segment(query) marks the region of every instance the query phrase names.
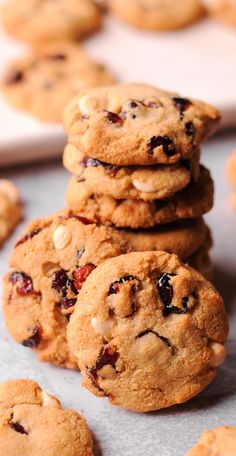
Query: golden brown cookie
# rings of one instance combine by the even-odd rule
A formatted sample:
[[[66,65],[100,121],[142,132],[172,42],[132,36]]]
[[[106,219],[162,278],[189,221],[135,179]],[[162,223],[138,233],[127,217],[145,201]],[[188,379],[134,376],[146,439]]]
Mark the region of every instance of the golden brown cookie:
[[[74,43],[60,42],[38,47],[34,52],[10,64],[3,79],[2,86],[3,91],[8,101],[18,108],[22,109],[29,112],[43,121],[54,122],[61,122],[62,113],[65,106],[72,97],[87,87],[100,86],[112,83],[114,80],[104,66],[99,63],[95,62],[83,51],[79,45]]]
[[[183,98],[178,94],[165,91],[149,85],[130,83],[101,88],[84,90],[69,103],[64,112],[64,125],[69,136],[69,142],[75,145],[84,156],[94,158],[111,164],[124,166],[133,165],[173,164],[183,159],[190,159],[192,154],[202,141],[214,133],[218,126],[220,118],[220,112],[214,107],[196,100]]]
[[[204,14],[205,10],[202,3],[198,0],[128,0],[111,0],[111,9],[120,18],[132,25],[142,29],[153,30],[175,30],[187,26],[200,19]]]
[[[68,40],[79,39],[90,34],[100,28],[102,19],[101,12],[96,3],[91,0],[62,0],[58,1],[40,0],[26,0],[22,1],[14,0],[6,0],[1,10],[2,22],[7,32],[18,39],[34,44],[40,42],[46,42],[60,40]]]
[[[75,216],[69,212],[65,211],[50,217],[33,222],[26,230],[24,234],[17,242],[10,259],[10,271],[4,276],[4,303],[3,303],[5,322],[10,333],[17,342],[35,350],[40,360],[71,368],[76,367],[75,361],[68,348],[65,334],[68,321],[83,283],[94,268],[106,259],[126,252],[126,241],[118,231],[107,227],[98,227],[87,219]]]
[[[188,452],[186,456],[235,456],[236,452],[236,427],[222,426],[210,431],[204,431],[200,439],[199,443],[195,446]]]
[[[117,227],[134,228],[147,228],[172,222],[183,219],[199,217],[210,210],[213,205],[213,183],[209,171],[205,168],[201,166],[200,176],[197,183],[192,182],[184,189],[168,200],[164,201],[157,200],[153,201],[131,200],[117,200],[110,196],[90,193],[83,182],[78,182],[77,177],[73,176],[69,183],[66,196],[68,206],[80,215],[88,217],[97,222],[109,225],[116,225]]]
[[[236,1],[234,0],[208,0],[207,4],[209,7],[210,12],[220,19],[231,25],[236,26]]]
[[[143,412],[160,409],[184,402],[196,395],[206,387],[216,375],[217,369],[225,357],[225,343],[228,332],[228,326],[222,298],[210,283],[198,273],[181,262],[177,256],[161,252],[137,252],[120,256],[106,261],[91,273],[82,289],[68,327],[67,335],[69,344],[84,378],[83,384],[92,392],[99,396],[107,396],[111,403],[134,411]]]
[[[20,201],[19,193],[13,183],[6,179],[0,179],[0,246],[8,237],[18,223],[22,217],[22,209]]]
[[[91,434],[84,419],[76,411],[62,409],[60,402],[54,397],[42,390],[36,382],[29,380],[13,380],[0,384],[0,452],[1,456],[14,456],[18,455],[31,456],[42,456],[42,454],[49,456],[55,456],[59,454],[62,456],[93,456],[93,446]]]

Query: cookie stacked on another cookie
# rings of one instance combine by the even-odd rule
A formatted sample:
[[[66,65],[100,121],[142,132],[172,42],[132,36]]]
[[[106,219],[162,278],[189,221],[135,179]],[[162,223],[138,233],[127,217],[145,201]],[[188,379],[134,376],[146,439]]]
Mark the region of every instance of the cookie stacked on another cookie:
[[[183,98],[177,94],[164,91],[146,84],[125,84],[85,90],[72,100],[67,107],[64,114],[64,124],[69,137],[69,142],[64,153],[64,165],[72,174],[67,193],[68,206],[81,215],[87,216],[98,223],[139,231],[139,236],[143,229],[149,229],[149,237],[155,236],[156,227],[164,226],[188,219],[197,219],[210,210],[213,204],[213,184],[209,171],[199,164],[201,142],[210,136],[217,128],[220,118],[218,110],[211,106],[196,100]],[[205,255],[208,250],[203,246],[211,244],[208,234],[202,245]]]

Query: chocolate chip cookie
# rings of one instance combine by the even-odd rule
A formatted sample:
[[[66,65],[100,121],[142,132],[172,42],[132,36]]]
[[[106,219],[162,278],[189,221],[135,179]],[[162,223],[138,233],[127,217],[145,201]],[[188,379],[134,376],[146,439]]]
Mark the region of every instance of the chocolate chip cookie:
[[[96,159],[84,157],[75,146],[68,144],[65,149],[63,157],[64,167],[77,176],[77,180],[84,183],[85,187],[92,193],[96,193],[99,189],[100,194],[111,196],[117,199],[132,199],[153,200],[157,199],[164,200],[169,198],[189,184],[192,176],[196,179],[199,175],[199,150],[197,150],[193,160],[171,165],[156,165],[143,167],[141,166],[128,166],[124,167],[112,165],[100,161]]]
[[[13,183],[6,179],[0,179],[0,246],[8,237],[21,219],[22,217],[22,206],[21,206],[19,193]]]
[[[3,91],[8,101],[15,106],[32,114],[43,121],[52,122],[60,122],[63,110],[68,101],[76,94],[88,87],[100,86],[112,83],[114,80],[104,66],[99,63],[93,61],[77,44],[62,42],[38,47],[36,51],[12,63],[7,70],[2,83]]]
[[[114,86],[84,90],[69,103],[64,112],[64,124],[69,137],[69,142],[75,145],[84,156],[94,158],[109,164],[122,166],[135,165],[172,164],[184,159],[190,159],[192,154],[202,141],[214,133],[218,126],[220,118],[220,113],[216,108],[196,100],[184,98],[175,93],[167,92],[145,84],[123,84]]]
[[[213,205],[213,183],[209,171],[205,168],[201,166],[200,175],[198,182],[192,182],[186,187],[171,198],[164,201],[157,200],[153,201],[131,200],[132,199],[119,200],[107,195],[101,195],[98,193],[91,193],[87,188],[84,182],[79,182],[76,176],[71,177],[67,191],[67,200],[68,206],[76,212],[83,216],[88,217],[97,222],[109,225],[115,225],[119,227],[131,228],[135,229],[140,228],[147,228],[172,222],[183,219],[199,217],[210,210]]]
[[[132,25],[142,29],[153,30],[175,30],[189,25],[198,20],[203,16],[205,11],[202,3],[198,0],[177,0],[179,1],[173,0],[129,0],[129,3],[125,0],[111,0],[111,9],[119,17]]]
[[[66,327],[82,285],[94,268],[106,259],[126,252],[126,241],[118,231],[107,227],[98,227],[89,220],[65,211],[51,217],[33,222],[26,230],[23,236],[18,239],[10,260],[10,271],[4,276],[4,301],[3,305],[5,321],[8,329],[13,338],[19,343],[36,351],[40,360],[49,362],[69,368],[75,368],[76,364],[73,356],[69,351],[66,339]]]
[[[236,427],[223,426],[209,431],[205,431],[202,435],[198,444],[191,449],[186,456],[235,456],[236,452]]]
[[[76,411],[63,409],[59,401],[54,397],[42,390],[36,382],[29,380],[13,380],[0,384],[0,452],[1,456],[13,456],[17,455],[32,456],[42,456],[42,454],[49,456],[59,455],[63,456],[93,456],[93,448],[92,437],[85,421]]]
[[[69,324],[67,334],[69,344],[84,378],[83,384],[96,395],[108,397],[111,403],[138,412],[144,412],[160,409],[184,402],[199,393],[212,381],[225,357],[225,342],[229,331],[223,301],[213,286],[198,273],[181,262],[177,256],[161,252],[137,252],[120,256],[106,261],[91,273],[79,295],[76,307]]]
[[[14,0],[6,0],[1,10],[2,22],[7,32],[18,39],[31,43],[46,42],[60,40],[68,40],[79,39],[91,33],[100,28],[102,20],[101,9],[91,0],[62,0],[58,1],[38,0],[26,0],[22,1]]]

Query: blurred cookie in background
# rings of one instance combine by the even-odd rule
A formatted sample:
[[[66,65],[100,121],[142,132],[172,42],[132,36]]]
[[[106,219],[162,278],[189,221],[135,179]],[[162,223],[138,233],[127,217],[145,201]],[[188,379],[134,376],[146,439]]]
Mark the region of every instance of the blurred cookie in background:
[[[222,20],[236,27],[236,0],[208,0],[207,2],[207,6],[209,9],[210,13],[211,13],[221,20]]]
[[[235,456],[236,452],[236,427],[223,426],[215,429],[211,430],[204,431],[200,439],[199,443],[195,446],[188,452],[186,456]]]
[[[128,0],[111,0],[111,9],[115,14],[128,23],[139,28],[150,30],[173,30],[188,26],[203,17],[205,12],[205,9],[202,3],[198,0],[178,0],[178,3],[174,0]]]
[[[227,162],[226,172],[227,174],[227,178],[232,188],[231,203],[234,209],[236,210],[236,150],[234,151],[233,151],[229,158]]]
[[[17,189],[11,181],[4,179],[0,179],[0,248],[2,243],[7,239],[15,227],[22,217],[22,210],[19,193]]]
[[[114,79],[102,64],[95,62],[83,51],[79,45],[67,42],[59,42],[41,46],[38,46],[36,50],[30,54],[12,63],[6,71],[2,84],[2,89],[8,101],[18,108],[29,112],[33,115],[44,121],[51,122],[60,122],[63,109],[70,98],[85,88],[105,85],[113,83]]]
[[[93,0],[61,0],[60,2],[47,0],[23,0],[19,2],[18,0],[6,0],[1,10],[2,22],[7,32],[18,39],[31,43],[44,42],[67,39],[80,39],[87,35],[89,35],[100,28],[102,23],[102,14],[101,9]]]

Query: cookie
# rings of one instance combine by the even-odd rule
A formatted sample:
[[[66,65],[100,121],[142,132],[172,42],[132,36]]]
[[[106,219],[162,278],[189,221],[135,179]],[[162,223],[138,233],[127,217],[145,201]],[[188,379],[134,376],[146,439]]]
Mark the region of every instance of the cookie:
[[[230,155],[227,161],[227,168],[226,170],[227,174],[227,178],[230,184],[235,191],[236,193],[236,150],[230,154]]]
[[[112,77],[102,64],[94,62],[77,44],[62,42],[38,47],[37,51],[12,63],[9,67],[3,79],[2,86],[3,91],[8,101],[16,107],[29,112],[41,120],[49,122],[60,122],[63,110],[68,101],[76,94],[88,87],[105,85],[114,81]]]
[[[102,20],[101,12],[96,3],[91,0],[64,0],[53,2],[46,0],[25,0],[20,2],[17,0],[6,0],[1,10],[2,22],[7,32],[18,39],[28,42],[32,44],[60,40],[68,40],[79,39],[90,34],[100,28]]]
[[[149,85],[132,83],[94,89],[84,90],[69,103],[64,112],[64,125],[69,137],[69,142],[75,145],[84,156],[91,157],[110,164],[123,166],[134,165],[172,164],[184,159],[190,159],[192,154],[202,141],[214,133],[218,126],[221,115],[217,109],[207,104],[191,99],[182,98],[178,94],[165,91]]]
[[[214,277],[214,270],[212,262],[209,253],[209,251],[213,245],[213,241],[211,233],[208,227],[206,227],[206,236],[204,242],[186,261],[186,263],[198,271],[207,279],[211,281],[213,281]]]
[[[93,456],[93,446],[91,434],[84,419],[75,410],[66,410],[62,408],[59,400],[42,390],[40,386],[35,382],[30,380],[13,380],[0,384],[0,452],[1,456],[13,456],[17,455],[32,456],[40,456],[44,454],[48,456],[53,456],[59,454],[62,456]]]
[[[188,452],[186,456],[235,456],[236,452],[236,427],[223,426],[217,428],[213,430],[204,431],[200,439],[199,443],[195,446]]]
[[[22,206],[21,208],[19,193],[15,186],[9,180],[5,179],[0,179],[0,246],[7,239],[22,217]]]
[[[214,378],[218,367],[223,361],[226,351],[224,346],[228,332],[228,326],[222,298],[210,283],[198,273],[181,262],[177,256],[159,252],[130,253],[106,261],[91,273],[79,295],[76,307],[69,324],[67,334],[69,344],[84,378],[83,384],[92,392],[99,396],[107,396],[111,403],[138,412],[144,412],[160,409],[184,402],[202,391]]]
[[[177,0],[179,1],[173,0],[130,0],[127,4],[127,0],[111,0],[111,9],[120,18],[132,25],[142,29],[153,30],[175,30],[189,25],[198,20],[203,16],[205,11],[202,4],[199,0]]]
[[[210,12],[221,20],[225,21],[225,22],[234,26],[236,26],[236,4],[235,0],[208,0],[207,4],[209,7]]]
[[[10,259],[10,271],[4,276],[4,302],[3,306],[5,321],[8,329],[15,341],[34,350],[41,361],[47,361],[57,365],[69,368],[75,368],[76,366],[74,358],[69,351],[66,339],[66,327],[76,301],[77,296],[85,280],[95,267],[106,259],[126,252],[126,241],[118,231],[107,227],[98,227],[87,219],[76,216],[68,211],[64,211],[51,217],[33,222],[26,230],[24,234],[17,242]]]
[[[131,228],[135,229],[140,228],[147,228],[172,222],[183,219],[199,217],[210,210],[213,205],[213,183],[209,171],[202,166],[198,183],[192,182],[184,189],[168,200],[164,201],[157,200],[153,201],[131,200],[117,200],[110,196],[96,194],[92,194],[88,190],[83,182],[78,182],[77,177],[73,176],[69,183],[66,197],[68,206],[76,212],[97,222],[109,225],[115,225],[119,227]]]
[[[68,144],[65,149],[63,157],[63,162],[66,169],[77,175],[79,182],[83,182],[87,189],[92,193],[99,191],[103,195],[113,196],[116,199],[144,199],[142,200],[168,199],[176,193],[184,188],[190,183],[192,173],[197,178],[199,174],[199,150],[196,151],[196,158],[193,163],[187,162],[171,165],[155,165],[151,167],[133,166],[120,167],[108,164],[95,159],[84,157],[75,146]]]

